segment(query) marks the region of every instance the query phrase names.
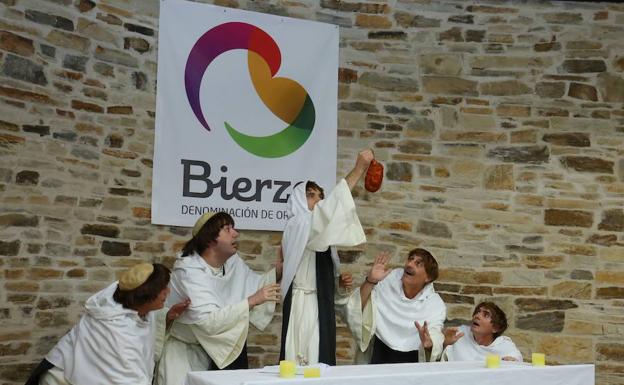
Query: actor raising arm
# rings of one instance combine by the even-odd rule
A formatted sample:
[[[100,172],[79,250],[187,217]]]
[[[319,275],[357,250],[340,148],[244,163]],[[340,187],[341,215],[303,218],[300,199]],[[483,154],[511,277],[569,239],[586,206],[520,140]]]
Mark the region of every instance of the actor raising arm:
[[[373,363],[425,362],[429,354],[434,361],[441,355],[443,344],[442,326],[446,316],[446,307],[439,295],[434,291],[433,282],[438,276],[438,263],[429,251],[421,248],[417,248],[410,251],[403,268],[387,271],[386,266],[390,256],[384,253],[376,257],[374,264],[361,286],[349,299],[346,309],[346,319],[364,355],[358,354],[358,361]],[[423,339],[415,326],[424,326],[428,332],[428,339]]]
[[[299,365],[310,365],[322,362],[331,365],[336,364],[336,324],[334,307],[336,278],[339,274],[339,260],[334,246],[353,246],[367,241],[357,215],[351,191],[358,181],[366,171],[373,158],[372,150],[363,150],[358,154],[355,166],[345,179],[341,180],[325,200],[323,188],[313,182],[297,185],[289,199],[290,216],[283,235],[282,246],[284,257],[284,278],[282,282],[282,293],[284,297],[282,335],[282,342],[280,358],[296,361]],[[343,275],[340,280],[348,286],[351,277]]]

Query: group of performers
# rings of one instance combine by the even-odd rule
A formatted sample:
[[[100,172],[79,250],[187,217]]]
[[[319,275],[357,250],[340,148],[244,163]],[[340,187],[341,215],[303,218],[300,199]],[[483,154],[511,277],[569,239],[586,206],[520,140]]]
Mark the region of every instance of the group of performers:
[[[457,328],[443,328],[447,307],[432,285],[438,276],[438,263],[429,251],[418,247],[410,251],[402,268],[389,269],[390,253],[378,254],[361,287],[351,289],[353,279],[350,274],[341,273],[336,246],[354,246],[367,242],[350,192],[366,172],[374,156],[370,149],[358,153],[354,169],[327,194],[314,182],[301,183],[295,187],[288,201],[290,216],[283,234],[281,251],[274,268],[263,274],[252,271],[237,253],[238,232],[232,217],[226,213],[206,213],[199,218],[172,271],[160,264],[141,263],[124,272],[118,281],[88,299],[82,319],[57,344],[33,372],[26,385],[91,385],[132,384],[183,385],[186,374],[192,371],[248,368],[246,341],[250,323],[262,330],[271,322],[277,301],[284,303],[280,359],[294,360],[298,365],[336,364],[336,312],[341,313],[357,342],[357,363],[390,363],[444,360],[483,360],[486,354],[498,354],[505,360],[522,361],[522,356],[510,338],[502,335],[507,327],[506,314],[492,302],[481,302],[474,310],[471,324]]]

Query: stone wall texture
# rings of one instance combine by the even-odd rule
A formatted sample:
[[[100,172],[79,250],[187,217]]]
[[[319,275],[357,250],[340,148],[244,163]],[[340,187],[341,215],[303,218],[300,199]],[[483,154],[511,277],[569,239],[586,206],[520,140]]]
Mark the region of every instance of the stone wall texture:
[[[372,194],[359,187],[354,192],[369,244],[341,251],[341,258],[359,285],[377,252],[385,249],[394,253],[393,265],[401,265],[408,249],[418,246],[430,249],[440,261],[441,275],[436,287],[448,305],[449,324],[467,321],[476,302],[491,298],[505,309],[510,319],[510,334],[528,360],[532,351],[545,352],[550,363],[596,363],[597,384],[624,384],[624,5],[615,3],[539,1],[353,0],[217,0],[219,5],[340,25],[338,175],[348,172],[358,149],[371,146],[386,168],[383,190]],[[84,299],[113,280],[122,269],[138,261],[162,261],[169,264],[191,232],[186,228],[151,225],[150,205],[155,108],[159,1],[153,0],[0,0],[0,384],[21,384],[31,368],[79,318]],[[253,268],[265,271],[273,261],[282,235],[276,232],[245,231],[239,250]],[[249,340],[252,366],[277,363],[281,316],[277,316],[266,332],[252,331]],[[351,363],[355,346],[345,326],[340,322],[338,352],[340,364]]]

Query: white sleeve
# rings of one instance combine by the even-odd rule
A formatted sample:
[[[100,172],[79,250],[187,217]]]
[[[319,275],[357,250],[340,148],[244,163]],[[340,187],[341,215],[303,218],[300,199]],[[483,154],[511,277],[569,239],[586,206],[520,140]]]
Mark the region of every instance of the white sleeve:
[[[327,198],[319,202],[315,207],[312,213],[312,223],[307,247],[314,251],[324,251],[330,246],[354,246],[366,242],[366,238],[357,214],[355,204],[349,188],[345,180],[343,178],[337,185]]]
[[[443,351],[444,336],[442,330],[446,316],[446,306],[439,296],[435,295],[433,298],[431,306],[437,307],[437,310],[427,321],[429,333],[432,341],[432,347],[429,361],[437,361],[440,357]],[[421,344],[419,351],[419,362],[427,362],[425,351]]]
[[[254,307],[250,312],[250,321],[254,326],[260,330],[264,330],[272,320],[275,311],[276,303],[272,301],[268,301],[260,305]],[[258,289],[272,283],[276,283],[276,273],[275,269],[271,269],[270,271],[262,275],[262,279],[259,284]]]
[[[154,361],[158,362],[162,353],[163,349],[167,336],[166,322],[166,318],[169,308],[165,307],[165,308],[155,311],[154,321],[155,323],[154,348]]]
[[[249,308],[247,298],[235,304],[229,305],[213,311],[206,315],[203,320],[195,324],[188,325],[199,343],[206,352],[219,368],[223,368],[235,360],[240,354],[243,348],[248,335],[249,315]]]
[[[375,308],[372,296],[363,311],[361,305],[360,289],[356,288],[349,296],[340,298],[336,303],[336,308],[347,324],[352,333],[360,352],[365,352],[368,348],[373,335],[375,326],[374,321],[374,314]]]

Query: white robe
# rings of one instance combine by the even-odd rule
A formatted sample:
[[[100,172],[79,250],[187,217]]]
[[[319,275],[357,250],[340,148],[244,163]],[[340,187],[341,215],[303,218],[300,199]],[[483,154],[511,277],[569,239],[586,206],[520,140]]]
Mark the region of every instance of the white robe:
[[[296,188],[289,201],[294,217],[290,218],[285,230],[282,243],[284,255],[284,278],[282,282],[282,295],[285,296],[292,279],[292,299],[285,345],[285,359],[295,361],[300,364],[313,365],[318,363],[319,355],[319,334],[318,303],[316,289],[316,251],[322,252],[331,246],[353,246],[366,242],[366,238],[358,217],[351,192],[346,182],[343,178],[326,198],[318,202],[312,211],[308,210],[305,198],[305,186]],[[339,262],[334,250],[332,250],[335,270],[335,274],[339,275]],[[303,226],[298,224],[309,222]],[[294,278],[290,278],[295,270]]]
[[[501,358],[509,356],[520,362],[523,361],[521,353],[511,339],[506,336],[499,336],[488,346],[479,345],[475,340],[469,326],[462,325],[458,328],[458,332],[463,332],[465,335],[452,345],[446,347],[442,356],[442,361],[485,361],[487,354],[496,354]]]
[[[369,363],[372,352],[371,342],[373,334],[389,347],[394,350],[406,352],[415,350],[419,350],[419,363],[427,360],[425,349],[422,347],[418,331],[413,322],[418,321],[422,326],[426,320],[432,343],[430,361],[436,361],[442,353],[444,337],[442,329],[446,316],[446,307],[441,298],[435,291],[432,283],[426,285],[416,297],[410,299],[405,296],[402,285],[401,278],[403,274],[403,268],[393,269],[387,277],[376,285],[364,310],[361,309],[361,305],[359,288],[353,292],[347,301],[342,302],[344,315],[360,349],[356,354],[356,363]]]
[[[180,258],[175,262],[170,282],[171,292],[167,303],[176,303],[188,298],[192,301],[189,307],[172,325],[157,371],[156,384],[163,385],[182,385],[188,372],[194,370],[206,370],[212,365],[222,368],[233,362],[240,354],[247,338],[249,323],[262,330],[271,322],[276,303],[270,301],[255,307],[250,312],[247,298],[269,283],[275,283],[275,269],[261,275],[253,272],[236,253],[229,258],[222,268],[215,269],[208,265],[201,256],[195,254],[190,256]]]
[[[40,384],[103,385],[149,385],[152,381],[155,361],[162,348],[166,326],[166,310],[149,312],[145,318],[141,318],[136,311],[124,308],[112,298],[117,286],[116,282],[90,297],[85,304],[86,313],[80,320],[57,344],[45,358],[56,367],[41,377]]]

